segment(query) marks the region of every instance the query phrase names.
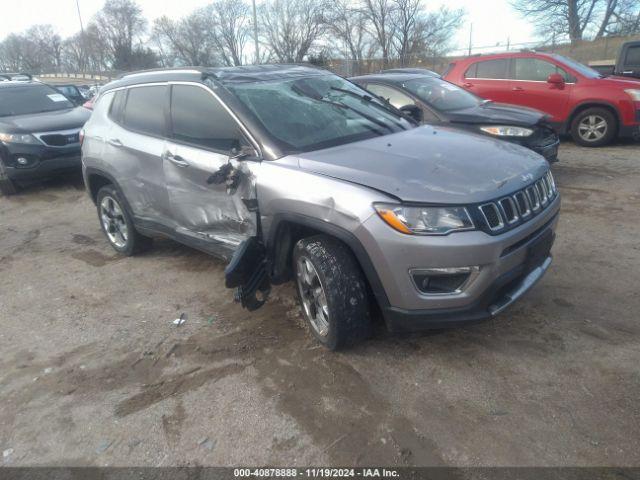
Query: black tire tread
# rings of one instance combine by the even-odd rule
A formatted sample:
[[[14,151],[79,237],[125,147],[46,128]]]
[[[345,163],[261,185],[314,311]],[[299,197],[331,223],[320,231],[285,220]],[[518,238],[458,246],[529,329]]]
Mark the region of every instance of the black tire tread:
[[[300,240],[294,247],[294,262],[302,253],[309,258],[315,267],[325,288],[329,310],[330,324],[328,336],[320,338],[311,327],[312,332],[324,345],[333,350],[339,349],[351,345],[370,336],[371,332],[368,291],[366,281],[359,265],[350,249],[343,243],[336,239],[326,235],[317,235]]]

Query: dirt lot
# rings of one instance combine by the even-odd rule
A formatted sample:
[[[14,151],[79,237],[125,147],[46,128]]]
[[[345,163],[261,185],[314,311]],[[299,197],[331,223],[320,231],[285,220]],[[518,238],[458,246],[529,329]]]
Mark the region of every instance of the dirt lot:
[[[331,353],[317,346],[303,326],[290,285],[278,288],[267,306],[252,315],[234,304],[223,284],[223,263],[170,241],[158,241],[150,252],[135,258],[119,258],[102,237],[93,206],[78,181],[54,181],[0,202],[0,444],[5,465],[403,465],[640,465],[640,154],[637,143],[591,150],[564,143],[554,172],[564,199],[552,270],[524,300],[498,319],[465,329],[410,336],[390,336],[380,329],[373,340],[347,352]],[[171,322],[184,311],[188,321],[179,329]]]

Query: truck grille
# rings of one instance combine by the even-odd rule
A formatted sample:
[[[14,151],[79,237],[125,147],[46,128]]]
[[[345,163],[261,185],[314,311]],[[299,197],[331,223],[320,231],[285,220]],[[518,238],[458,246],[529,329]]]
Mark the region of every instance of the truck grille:
[[[478,207],[482,219],[490,233],[497,233],[524,222],[546,209],[552,202],[558,193],[552,174],[549,170],[545,175],[531,185],[509,196],[483,204]]]

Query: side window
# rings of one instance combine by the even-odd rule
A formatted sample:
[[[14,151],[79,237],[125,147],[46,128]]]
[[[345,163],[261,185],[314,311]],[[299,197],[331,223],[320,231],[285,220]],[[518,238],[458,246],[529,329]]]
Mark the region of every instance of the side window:
[[[124,126],[138,132],[158,136],[163,136],[165,132],[164,106],[166,98],[166,86],[144,86],[129,88],[126,103],[124,110],[123,121]]]
[[[546,81],[549,75],[556,73],[558,73],[563,76],[565,82],[574,82],[575,80],[563,69],[549,62],[534,58],[515,58],[514,79],[518,80],[539,81]]]
[[[122,116],[124,108],[124,104],[126,99],[127,90],[119,90],[115,92],[113,100],[112,100],[109,112],[109,117],[117,123],[122,123]]]
[[[385,99],[395,107],[398,108],[409,105],[415,105],[415,103],[409,96],[394,88],[383,85],[381,85],[370,83],[368,86],[368,90],[377,95]]]
[[[478,62],[470,68],[465,76],[468,78],[502,79],[508,79],[508,59],[496,59],[494,60],[490,60]],[[471,69],[475,66],[475,71]]]
[[[640,46],[632,46],[627,49],[625,56],[624,64],[624,68],[633,66],[635,67],[640,66]]]
[[[173,85],[171,96],[171,115],[172,137],[176,140],[226,153],[241,145],[243,136],[238,124],[220,103],[212,95],[202,88],[194,86],[182,85]]]

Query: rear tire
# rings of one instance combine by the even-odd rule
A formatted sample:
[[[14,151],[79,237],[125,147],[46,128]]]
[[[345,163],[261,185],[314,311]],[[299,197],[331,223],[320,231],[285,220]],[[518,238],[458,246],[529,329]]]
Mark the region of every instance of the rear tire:
[[[294,248],[293,259],[298,294],[303,314],[316,338],[329,349],[334,350],[353,344],[369,336],[371,332],[368,291],[364,276],[353,254],[344,243],[323,234],[299,240]]]
[[[597,147],[606,145],[612,142],[617,135],[617,121],[614,114],[605,108],[593,107],[580,112],[573,120],[571,126],[571,135],[575,143],[582,146],[591,147]]]
[[[15,183],[11,180],[7,178],[8,179],[0,180],[0,193],[5,196],[15,195],[18,191],[18,189]]]
[[[96,199],[98,216],[102,230],[110,244],[118,253],[128,256],[147,250],[152,245],[152,239],[139,234],[136,230],[131,217],[124,206],[125,205],[119,195],[117,190],[111,185],[106,185],[99,190]]]

